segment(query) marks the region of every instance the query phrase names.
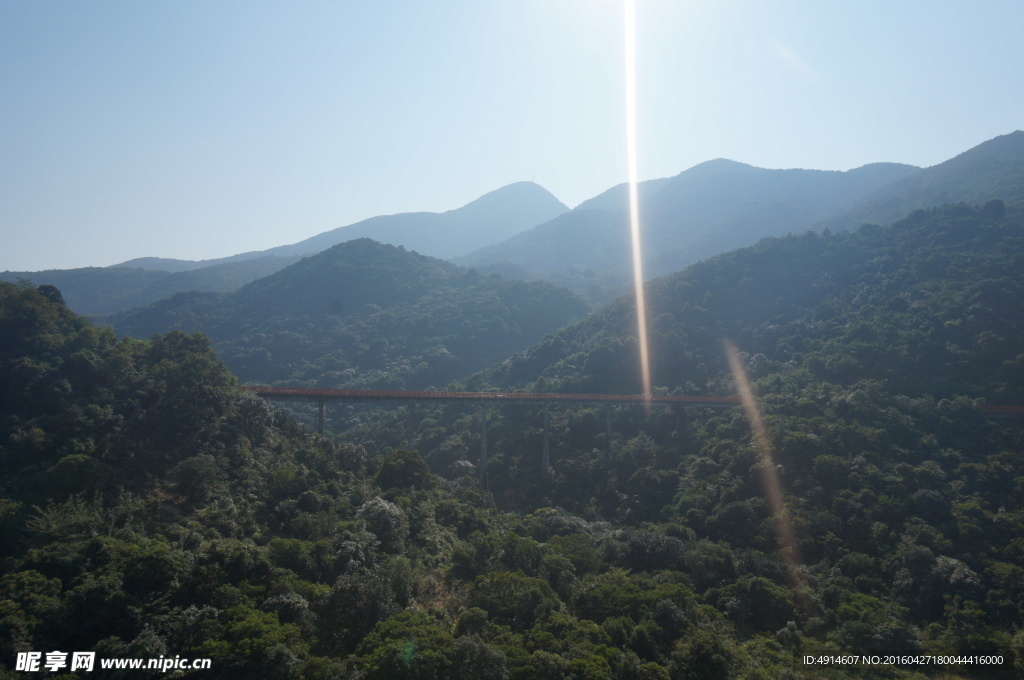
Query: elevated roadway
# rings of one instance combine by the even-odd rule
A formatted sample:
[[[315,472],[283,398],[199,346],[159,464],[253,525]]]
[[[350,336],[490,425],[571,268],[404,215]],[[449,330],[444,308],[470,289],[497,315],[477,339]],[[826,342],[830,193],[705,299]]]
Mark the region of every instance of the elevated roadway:
[[[540,406],[597,404],[612,405],[642,405],[683,406],[713,408],[731,408],[740,404],[739,397],[684,396],[657,395],[649,397],[638,395],[569,394],[553,393],[416,391],[275,387],[243,385],[241,389],[253,392],[268,399],[316,402],[371,403],[405,403],[428,402],[436,403],[509,404],[536,405]]]

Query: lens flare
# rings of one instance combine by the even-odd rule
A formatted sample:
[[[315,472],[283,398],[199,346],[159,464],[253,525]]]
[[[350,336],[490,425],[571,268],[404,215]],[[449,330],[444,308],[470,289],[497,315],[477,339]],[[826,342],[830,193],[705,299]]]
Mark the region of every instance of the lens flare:
[[[746,415],[750,423],[753,433],[764,492],[770,509],[775,519],[775,529],[777,538],[787,557],[791,576],[795,586],[802,585],[802,580],[798,567],[802,562],[791,523],[790,523],[773,457],[768,441],[767,432],[762,419],[746,372],[742,364],[737,348],[728,340],[724,340],[725,349],[732,374]]]
[[[646,307],[644,292],[638,197],[637,147],[636,128],[636,68],[635,9],[635,0],[625,0],[625,65],[626,87],[626,132],[629,198],[629,211],[633,272],[636,306],[642,387],[644,396],[648,398],[652,395],[647,332]],[[651,409],[649,400],[646,408]]]

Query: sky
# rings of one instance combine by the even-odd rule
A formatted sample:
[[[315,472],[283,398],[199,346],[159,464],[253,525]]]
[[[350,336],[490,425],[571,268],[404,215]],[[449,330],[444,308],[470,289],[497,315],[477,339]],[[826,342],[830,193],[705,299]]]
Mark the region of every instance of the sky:
[[[144,255],[201,260],[286,244],[376,215],[454,209],[513,181],[535,181],[571,207],[626,180],[623,0],[378,0],[291,0],[59,1],[0,0],[0,272],[106,266]],[[640,180],[671,176],[708,159],[727,158],[761,167],[845,170],[881,160],[929,167],[996,136],[1024,128],[1024,2],[1014,1],[637,0],[637,155]]]

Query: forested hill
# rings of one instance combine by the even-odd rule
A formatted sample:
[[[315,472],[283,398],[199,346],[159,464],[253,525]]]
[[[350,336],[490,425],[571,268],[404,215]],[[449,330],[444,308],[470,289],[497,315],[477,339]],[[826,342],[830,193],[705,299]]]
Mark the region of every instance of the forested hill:
[[[242,380],[269,383],[284,381],[297,386],[418,388],[444,385],[525,348],[568,323],[583,318],[590,309],[575,295],[547,283],[530,283],[483,276],[455,265],[364,238],[338,245],[226,295],[181,294],[147,307],[110,318],[117,332],[142,338],[174,329],[206,332],[227,364]]]
[[[694,393],[729,391],[721,340],[728,337],[750,356],[758,375],[804,368],[820,380],[845,385],[864,380],[880,380],[894,393],[943,397],[963,395],[999,403],[1024,403],[1024,238],[1020,209],[1008,213],[1000,201],[978,208],[958,204],[916,213],[889,227],[865,226],[854,232],[815,234],[767,239],[752,247],[718,256],[648,285],[653,385]],[[576,326],[564,330],[486,373],[485,381],[501,386],[572,392],[639,392],[635,319],[632,296],[626,296]]]

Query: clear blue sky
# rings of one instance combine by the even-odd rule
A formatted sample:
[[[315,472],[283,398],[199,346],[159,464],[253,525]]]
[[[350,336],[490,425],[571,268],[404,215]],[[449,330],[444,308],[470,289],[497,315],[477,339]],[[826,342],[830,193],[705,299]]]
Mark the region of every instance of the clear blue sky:
[[[511,181],[535,180],[571,207],[625,179],[622,0],[259,1],[184,0],[149,2],[0,0],[0,271],[102,266],[145,255],[202,259],[285,244],[380,213],[451,210]],[[995,136],[1024,128],[1024,3],[1019,0],[930,1],[638,0],[638,150],[640,179],[669,176],[708,159],[724,157],[768,168],[848,169],[879,160],[930,166]]]

